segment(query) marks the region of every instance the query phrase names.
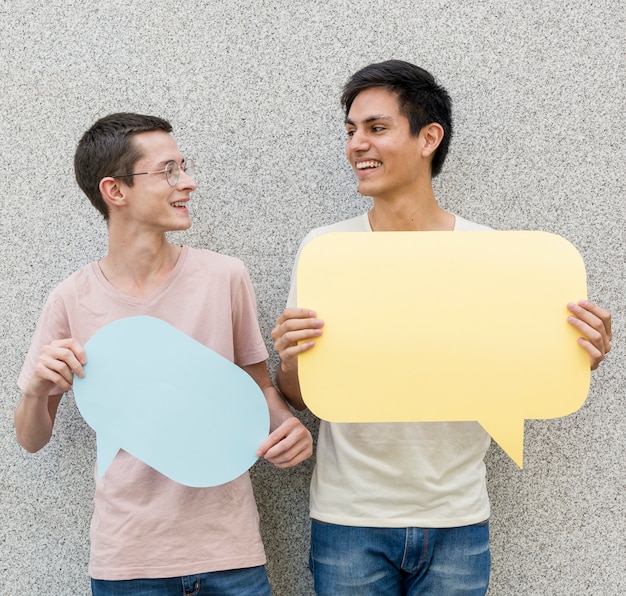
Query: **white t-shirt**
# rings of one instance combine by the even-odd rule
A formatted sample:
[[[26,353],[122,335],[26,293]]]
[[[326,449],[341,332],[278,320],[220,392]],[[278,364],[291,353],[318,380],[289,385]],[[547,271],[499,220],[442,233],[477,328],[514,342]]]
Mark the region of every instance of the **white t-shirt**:
[[[456,527],[481,522],[489,517],[490,509],[486,486],[486,472],[483,460],[491,438],[477,422],[361,423],[331,423],[321,420],[316,455],[316,464],[311,483],[310,500],[310,517],[320,521],[342,525],[378,527]],[[330,232],[366,232],[371,230],[367,213],[354,218],[314,230],[305,237],[300,249],[314,238]],[[455,231],[491,229],[456,216]],[[287,306],[296,306],[296,259]],[[298,305],[315,310],[315,305]]]
[[[92,519],[89,573],[93,578],[111,580],[172,577],[261,565],[266,562],[259,530],[258,514],[248,472],[220,487],[194,488],[176,483],[121,449],[101,479],[95,474],[94,514]],[[238,259],[205,250],[183,247],[175,268],[159,288],[147,299],[134,298],[121,292],[109,283],[96,263],[90,263],[69,277],[52,292],[42,312],[25,362],[18,380],[19,387],[23,390],[32,374],[42,346],[56,339],[73,337],[83,345],[99,329],[108,323],[128,316],[147,315],[162,319],[236,364],[242,366],[265,361],[268,355],[258,327],[255,296],[245,265]],[[63,389],[56,387],[50,394],[61,394]]]

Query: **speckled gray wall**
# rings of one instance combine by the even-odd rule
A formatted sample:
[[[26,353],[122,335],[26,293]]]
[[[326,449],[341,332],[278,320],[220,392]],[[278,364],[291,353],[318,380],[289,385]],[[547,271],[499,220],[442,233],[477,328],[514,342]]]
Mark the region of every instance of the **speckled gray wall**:
[[[172,120],[179,146],[199,164],[191,230],[177,238],[187,243],[237,255],[248,264],[258,295],[260,321],[266,339],[285,300],[293,255],[309,228],[360,213],[369,203],[356,193],[352,175],[343,157],[344,131],[337,97],[346,78],[364,64],[394,57],[413,61],[431,70],[450,91],[455,105],[456,134],[445,170],[435,184],[442,206],[499,229],[545,230],[563,235],[581,251],[588,269],[589,295],[614,312],[614,350],[593,378],[589,399],[578,413],[559,420],[526,422],[525,468],[522,472],[494,445],[488,455],[489,488],[493,505],[493,568],[491,596],[626,594],[626,428],[624,358],[624,206],[625,10],[622,0],[472,0],[408,0],[379,3],[339,0],[319,2],[219,0],[155,1],[4,0],[0,5],[0,149],[4,171],[0,177],[0,299],[2,304],[0,434],[0,594],[80,595],[89,593],[86,571],[95,439],[68,396],[63,400],[52,442],[35,456],[23,452],[14,439],[12,414],[19,397],[15,381],[45,296],[61,279],[106,250],[105,225],[74,183],[71,157],[80,134],[97,118],[113,111],[153,113]],[[290,472],[278,471],[261,462],[253,470],[274,593],[279,596],[312,594],[307,567],[307,500],[312,461]]]

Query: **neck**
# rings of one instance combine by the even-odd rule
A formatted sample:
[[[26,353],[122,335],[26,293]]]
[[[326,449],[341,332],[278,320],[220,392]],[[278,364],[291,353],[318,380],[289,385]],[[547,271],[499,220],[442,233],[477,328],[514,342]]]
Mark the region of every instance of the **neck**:
[[[101,270],[110,283],[120,291],[137,298],[145,298],[151,295],[165,280],[173,270],[181,251],[181,247],[169,243],[163,234],[150,238],[145,236],[139,236],[132,238],[117,238],[110,231],[108,253],[99,263]]]
[[[373,231],[453,231],[455,223],[455,217],[441,208],[435,198],[433,190],[429,187],[422,192],[392,199],[373,197],[374,205],[368,214],[371,227]]]

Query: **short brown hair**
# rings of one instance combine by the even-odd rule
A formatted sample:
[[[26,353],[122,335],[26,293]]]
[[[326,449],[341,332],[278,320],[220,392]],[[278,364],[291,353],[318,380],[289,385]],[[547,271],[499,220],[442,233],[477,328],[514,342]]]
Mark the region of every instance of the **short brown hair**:
[[[143,155],[131,140],[134,134],[159,130],[169,133],[173,130],[170,123],[158,117],[131,113],[114,113],[98,120],[85,132],[78,144],[74,159],[75,176],[78,184],[94,206],[107,221],[109,216],[108,209],[99,189],[100,181],[107,176],[131,173],[136,163]],[[133,177],[127,177],[124,182],[129,186],[133,186]]]

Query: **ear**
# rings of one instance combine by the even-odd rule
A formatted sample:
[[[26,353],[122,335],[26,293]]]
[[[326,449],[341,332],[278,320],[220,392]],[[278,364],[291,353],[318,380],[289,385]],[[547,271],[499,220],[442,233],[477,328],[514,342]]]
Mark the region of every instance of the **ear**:
[[[126,199],[123,185],[120,180],[112,177],[104,177],[99,184],[99,189],[103,199],[109,208],[124,205]]]
[[[423,137],[422,153],[422,157],[432,157],[432,156],[442,141],[444,136],[444,132],[443,128],[440,124],[433,122],[423,127],[419,134]]]

